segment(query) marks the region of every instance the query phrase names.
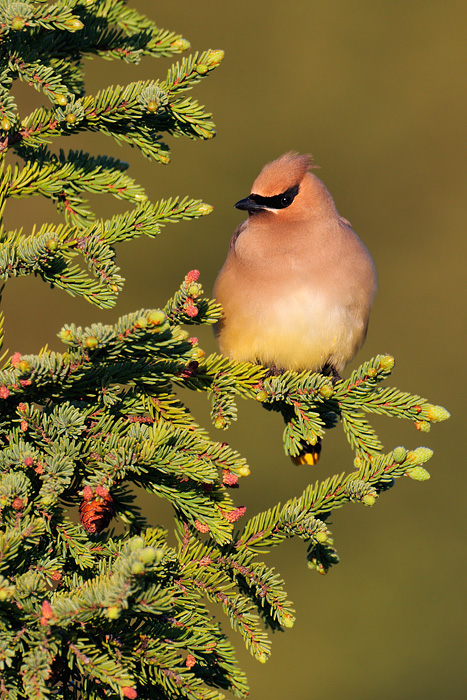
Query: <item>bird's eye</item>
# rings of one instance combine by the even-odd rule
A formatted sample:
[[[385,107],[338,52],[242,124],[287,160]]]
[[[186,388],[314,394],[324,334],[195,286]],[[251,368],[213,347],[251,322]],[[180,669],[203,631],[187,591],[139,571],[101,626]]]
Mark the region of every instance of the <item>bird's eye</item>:
[[[280,202],[282,207],[287,207],[292,203],[293,199],[294,198],[288,195],[285,195],[281,197]]]

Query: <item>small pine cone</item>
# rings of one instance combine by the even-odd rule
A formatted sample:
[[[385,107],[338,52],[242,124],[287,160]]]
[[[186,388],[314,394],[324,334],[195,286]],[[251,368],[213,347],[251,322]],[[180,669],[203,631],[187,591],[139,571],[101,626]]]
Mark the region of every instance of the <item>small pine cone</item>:
[[[79,509],[81,522],[85,530],[90,534],[98,534],[108,526],[115,514],[115,509],[113,499],[110,493],[104,487],[98,487],[95,495],[89,486],[83,490],[83,499]]]

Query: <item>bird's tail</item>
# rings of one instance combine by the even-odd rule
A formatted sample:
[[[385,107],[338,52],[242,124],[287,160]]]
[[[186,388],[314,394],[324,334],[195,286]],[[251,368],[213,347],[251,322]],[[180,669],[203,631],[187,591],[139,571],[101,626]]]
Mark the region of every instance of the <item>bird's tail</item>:
[[[302,443],[302,448],[298,456],[291,457],[294,464],[298,465],[302,465],[306,464],[311,465],[315,465],[319,460],[322,447],[320,438],[318,438],[316,444]]]

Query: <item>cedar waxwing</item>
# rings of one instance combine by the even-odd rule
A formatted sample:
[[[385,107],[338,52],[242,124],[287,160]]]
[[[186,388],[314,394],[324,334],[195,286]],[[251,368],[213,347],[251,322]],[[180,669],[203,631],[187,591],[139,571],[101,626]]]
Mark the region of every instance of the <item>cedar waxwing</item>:
[[[368,250],[347,221],[339,215],[329,192],[320,179],[310,172],[312,157],[289,152],[265,166],[253,184],[252,193],[235,204],[237,208],[248,212],[248,218],[234,231],[226,260],[216,280],[213,294],[223,307],[223,318],[216,324],[215,331],[221,352],[235,361],[257,362],[278,370],[308,370],[330,372],[336,379],[365,341],[370,310],[377,286],[377,277],[374,263]],[[304,446],[303,454],[293,460],[297,463],[314,463],[319,459],[320,444]]]

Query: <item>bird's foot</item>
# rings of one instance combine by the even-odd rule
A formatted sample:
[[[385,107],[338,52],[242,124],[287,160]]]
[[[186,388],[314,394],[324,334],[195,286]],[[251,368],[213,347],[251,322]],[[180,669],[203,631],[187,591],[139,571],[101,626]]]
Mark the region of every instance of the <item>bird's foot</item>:
[[[268,368],[268,373],[267,371],[266,377],[276,376],[280,376],[281,375],[286,371],[285,368],[280,368],[274,365],[273,365]]]
[[[333,365],[329,363],[325,363],[321,370],[321,373],[330,377],[334,387],[337,382],[343,380],[339,373]]]

